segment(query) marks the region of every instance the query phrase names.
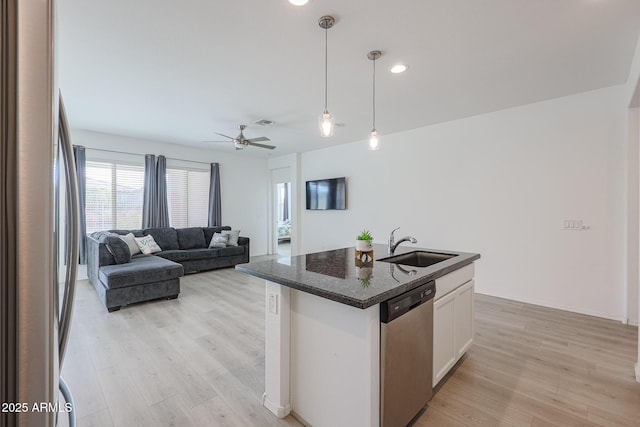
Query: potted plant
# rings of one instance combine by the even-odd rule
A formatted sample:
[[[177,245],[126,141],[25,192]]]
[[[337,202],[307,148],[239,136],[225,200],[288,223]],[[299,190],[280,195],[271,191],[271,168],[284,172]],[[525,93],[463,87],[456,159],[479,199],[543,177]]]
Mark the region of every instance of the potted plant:
[[[369,252],[373,250],[372,242],[373,238],[368,230],[364,230],[357,236],[356,245],[356,250],[362,252]]]

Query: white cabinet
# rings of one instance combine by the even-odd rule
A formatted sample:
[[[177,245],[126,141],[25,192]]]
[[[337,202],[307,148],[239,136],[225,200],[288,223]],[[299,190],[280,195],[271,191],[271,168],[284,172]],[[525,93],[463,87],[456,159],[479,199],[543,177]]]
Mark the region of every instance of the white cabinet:
[[[434,331],[433,338],[433,386],[435,386],[455,363],[456,357],[454,341],[455,292],[451,292],[434,303],[433,326]]]
[[[434,302],[434,313],[433,364],[433,387],[442,379],[469,348],[473,341],[473,306],[474,280],[469,280]],[[438,292],[438,285],[436,281],[436,292]]]
[[[454,306],[454,344],[456,352],[456,361],[464,355],[470,347],[473,341],[474,330],[473,329],[473,319],[474,315],[473,310],[474,280],[471,281],[462,286],[455,291],[456,294]]]

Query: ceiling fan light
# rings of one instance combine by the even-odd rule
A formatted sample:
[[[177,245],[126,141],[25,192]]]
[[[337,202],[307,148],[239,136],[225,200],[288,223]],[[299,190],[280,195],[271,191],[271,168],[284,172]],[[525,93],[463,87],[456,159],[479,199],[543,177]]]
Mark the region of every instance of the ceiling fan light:
[[[373,129],[370,134],[369,143],[369,150],[370,150],[374,151],[379,149],[379,135],[376,129]]]
[[[329,137],[333,136],[334,128],[335,126],[334,117],[326,110],[321,114],[319,122],[321,134],[321,137]]]
[[[306,5],[309,1],[310,0],[289,0],[289,3],[296,6],[302,6]]]

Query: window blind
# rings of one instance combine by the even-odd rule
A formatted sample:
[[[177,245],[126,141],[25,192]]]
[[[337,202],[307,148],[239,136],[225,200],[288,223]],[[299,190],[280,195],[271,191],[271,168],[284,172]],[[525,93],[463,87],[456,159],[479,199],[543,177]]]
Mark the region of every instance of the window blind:
[[[85,208],[87,233],[112,229],[141,229],[144,179],[144,166],[86,161],[86,204]]]
[[[206,171],[199,171],[171,168],[167,168],[166,178],[167,180],[167,192],[170,226],[178,228],[187,227],[207,226],[210,172]]]

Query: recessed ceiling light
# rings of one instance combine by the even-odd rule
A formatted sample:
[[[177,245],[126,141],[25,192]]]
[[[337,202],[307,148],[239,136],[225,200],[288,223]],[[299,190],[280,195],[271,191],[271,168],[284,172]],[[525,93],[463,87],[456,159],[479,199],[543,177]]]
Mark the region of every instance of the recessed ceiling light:
[[[310,1],[308,0],[289,0],[290,3],[296,6],[301,6],[305,5]]]
[[[404,64],[395,64],[397,65],[393,65],[390,69],[391,73],[397,74],[402,73],[408,69],[408,66]]]

